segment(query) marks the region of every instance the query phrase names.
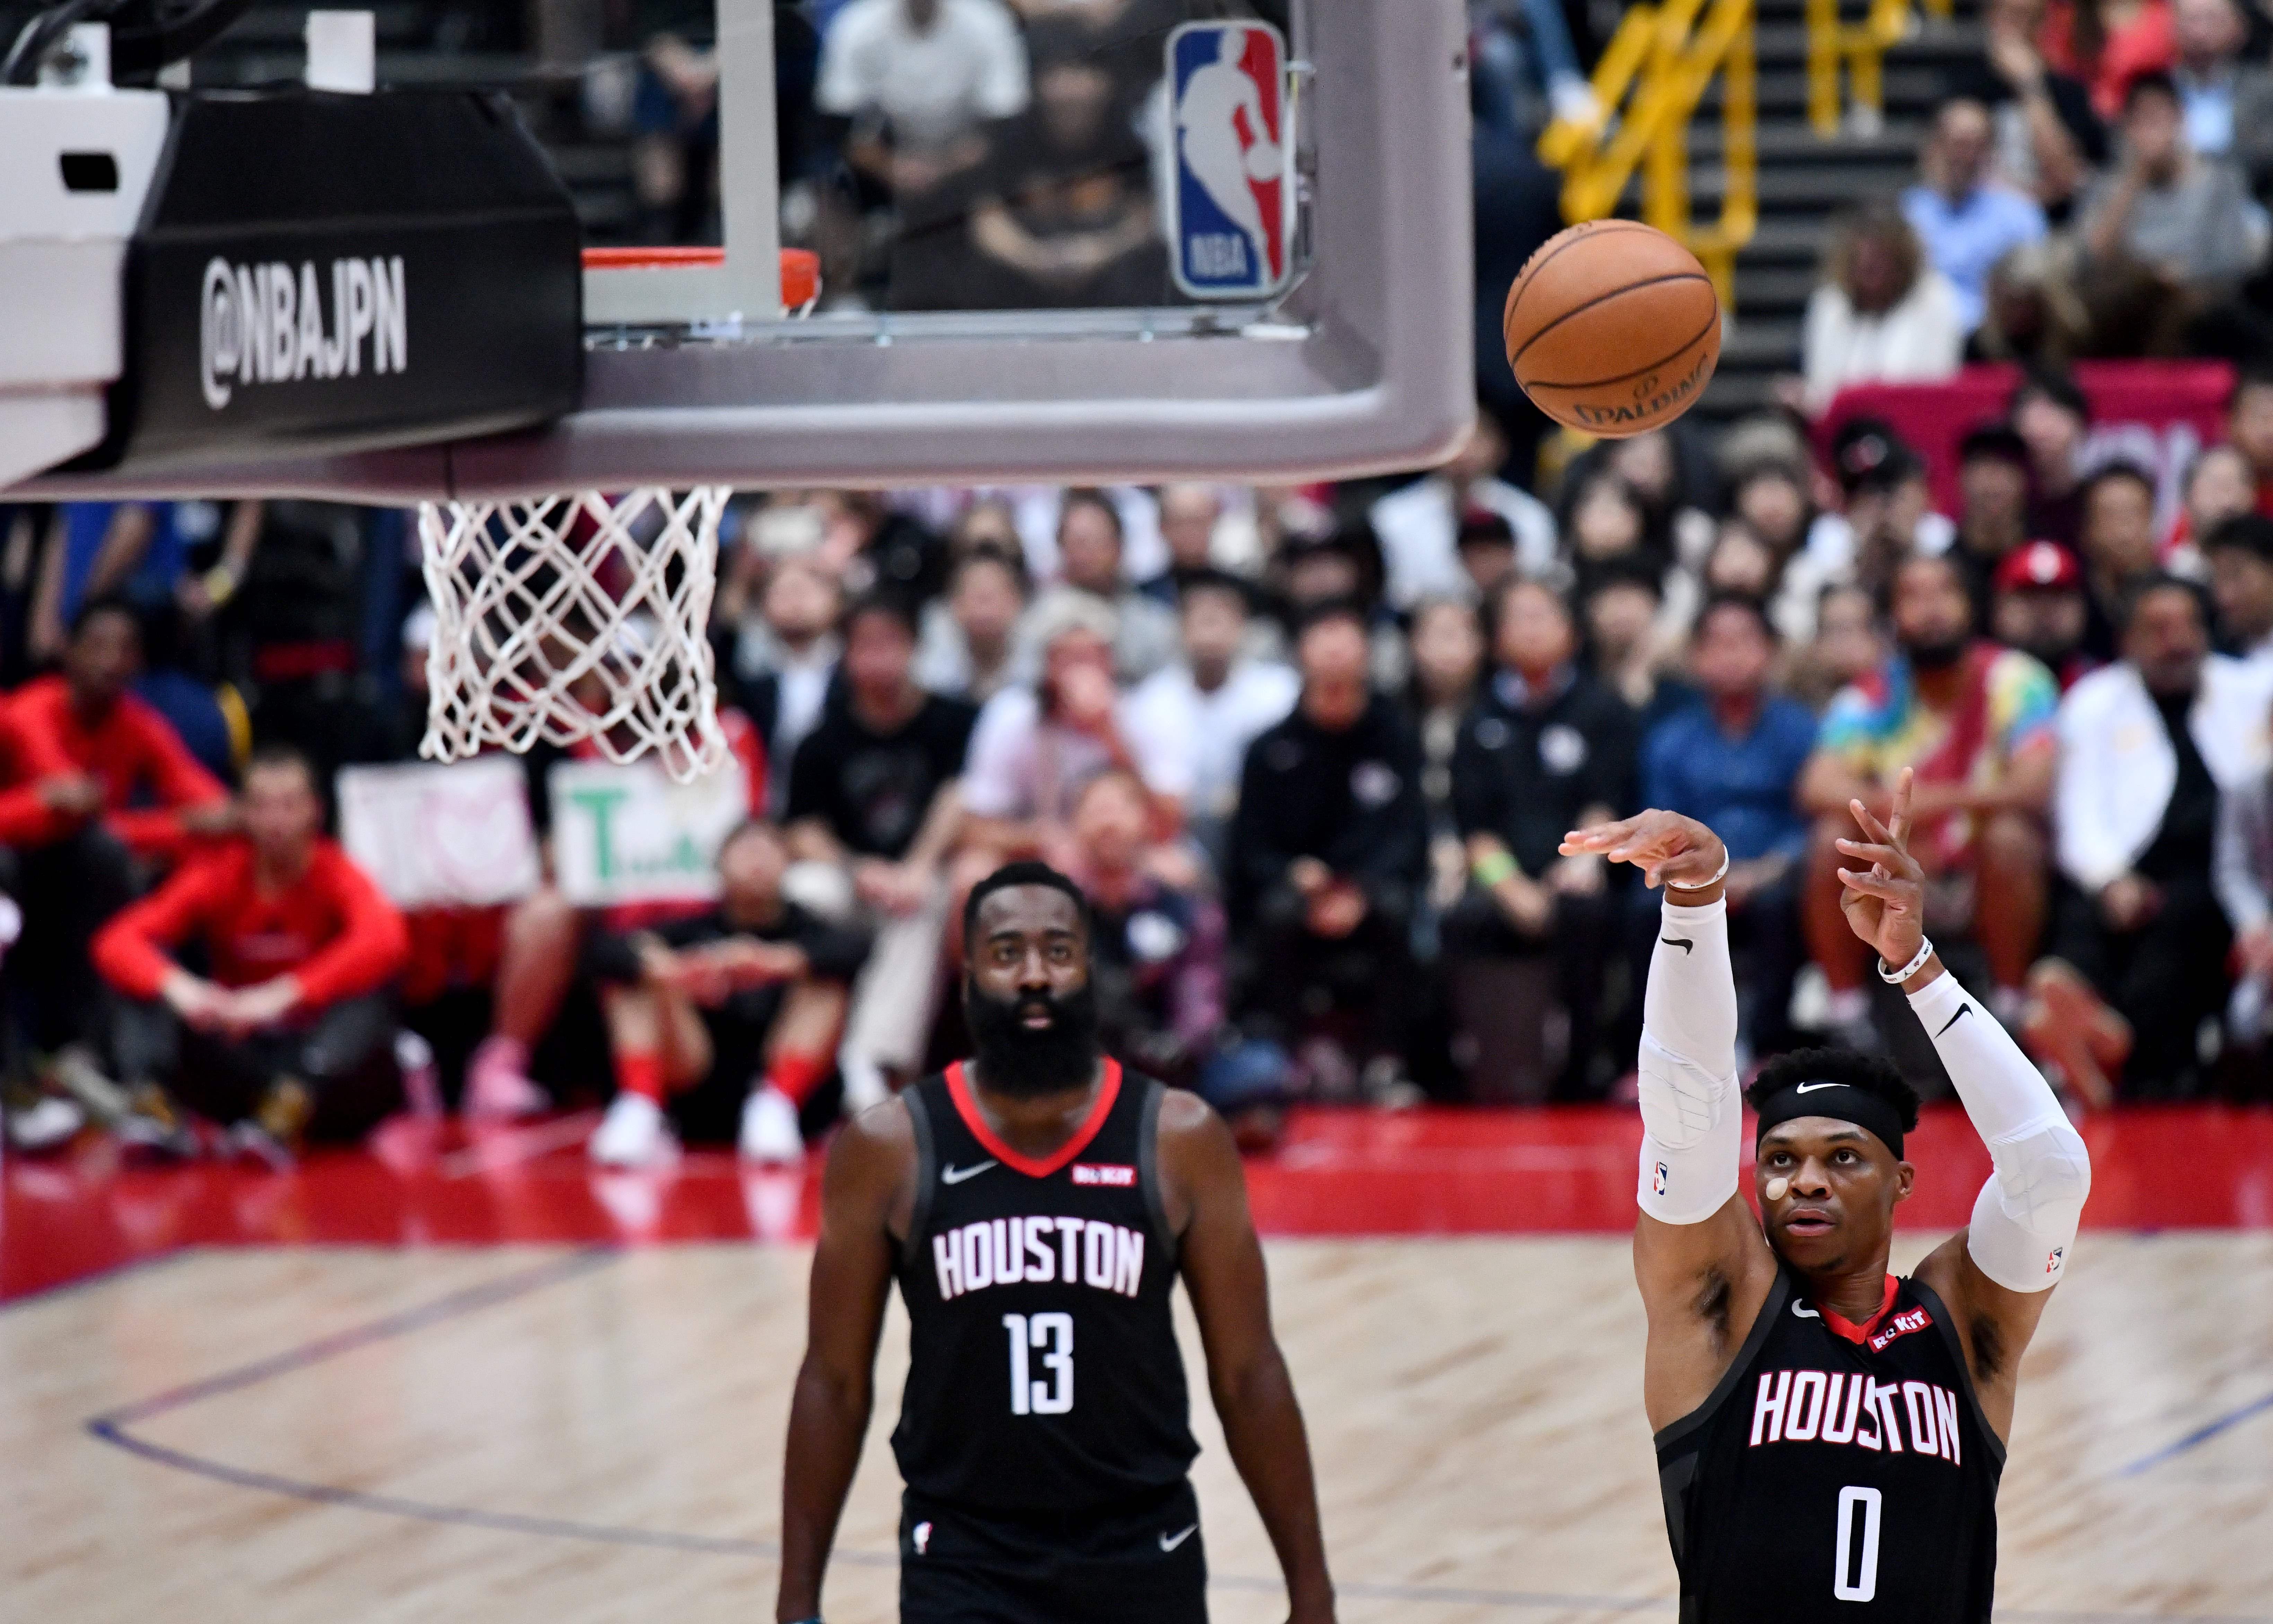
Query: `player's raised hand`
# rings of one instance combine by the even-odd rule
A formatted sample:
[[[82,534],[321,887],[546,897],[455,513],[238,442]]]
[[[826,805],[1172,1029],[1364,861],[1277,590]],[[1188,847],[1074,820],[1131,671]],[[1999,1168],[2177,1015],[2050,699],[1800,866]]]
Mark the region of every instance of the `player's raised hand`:
[[[1650,810],[1630,818],[1569,832],[1558,848],[1562,855],[1597,854],[1612,862],[1630,863],[1642,870],[1650,888],[1669,884],[1677,889],[1701,887],[1711,882],[1722,869],[1727,853],[1718,835],[1699,821],[1668,811]]]
[[[1923,869],[1907,849],[1914,775],[1907,769],[1900,776],[1888,820],[1883,824],[1859,801],[1850,801],[1850,810],[1865,838],[1837,840],[1838,851],[1863,867],[1842,867],[1837,873],[1842,887],[1842,907],[1856,936],[1876,948],[1887,967],[1906,965],[1917,954],[1923,940]]]

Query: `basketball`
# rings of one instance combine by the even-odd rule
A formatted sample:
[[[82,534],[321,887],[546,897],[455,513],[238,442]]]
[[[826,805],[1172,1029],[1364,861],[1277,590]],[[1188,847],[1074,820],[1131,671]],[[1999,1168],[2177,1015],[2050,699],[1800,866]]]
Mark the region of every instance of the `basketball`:
[[[1722,345],[1720,306],[1710,279],[1690,251],[1664,232],[1634,221],[1604,220],[1573,225],[1539,247],[1511,287],[1504,314],[1504,334],[1509,360],[1518,382],[1538,408],[1561,424],[1603,438],[1626,438],[1669,423],[1697,403],[1712,377]]]

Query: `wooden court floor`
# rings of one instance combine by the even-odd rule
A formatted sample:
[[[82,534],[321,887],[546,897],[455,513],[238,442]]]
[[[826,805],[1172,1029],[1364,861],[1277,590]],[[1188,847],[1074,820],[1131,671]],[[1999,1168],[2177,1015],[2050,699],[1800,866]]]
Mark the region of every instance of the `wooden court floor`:
[[[273,1247],[191,1251],[0,1309],[0,1619],[10,1624],[257,1624],[382,1620],[413,1624],[725,1623],[770,1620],[781,1444],[790,1380],[801,1343],[805,1250],[733,1243],[637,1249]],[[1585,1621],[1671,1617],[1672,1579],[1638,1389],[1641,1325],[1623,1239],[1583,1238],[1276,1241],[1270,1246],[1279,1319],[1311,1426],[1344,1620]],[[2089,1233],[2028,1363],[2003,1512],[2001,1620],[2273,1620],[2273,1233]],[[896,1306],[872,1433],[827,1597],[831,1624],[892,1619],[895,1477],[885,1443],[904,1356]],[[1266,1542],[1226,1459],[1201,1389],[1199,1478],[1218,1620],[1256,1624],[1284,1618]]]

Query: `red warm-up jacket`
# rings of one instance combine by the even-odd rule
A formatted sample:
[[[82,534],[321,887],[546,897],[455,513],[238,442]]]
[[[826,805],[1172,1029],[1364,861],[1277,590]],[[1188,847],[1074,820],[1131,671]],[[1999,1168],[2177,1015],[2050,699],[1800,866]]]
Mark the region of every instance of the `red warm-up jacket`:
[[[41,742],[24,733],[5,705],[0,705],[0,846],[38,846],[53,840],[60,829],[56,815],[41,798],[41,785],[45,779],[73,773],[71,764],[43,747]]]
[[[182,809],[224,802],[229,791],[192,756],[161,714],[132,694],[121,695],[101,722],[89,729],[76,714],[66,678],[49,675],[24,685],[8,701],[9,715],[27,760],[46,771],[76,771],[94,777],[103,788],[107,825],[134,850],[149,856],[180,857],[192,842],[179,817]],[[53,838],[67,831],[64,820],[53,819],[46,837]]]
[[[95,938],[92,955],[100,972],[119,991],[136,998],[154,998],[174,962],[170,951],[195,934],[205,942],[214,980],[229,988],[252,985],[290,973],[301,983],[303,1007],[320,1006],[375,990],[401,971],[409,955],[409,937],[401,915],[334,842],[321,839],[302,879],[282,890],[264,892],[257,883],[251,846],[236,842],[186,863],[159,889],[116,917]]]

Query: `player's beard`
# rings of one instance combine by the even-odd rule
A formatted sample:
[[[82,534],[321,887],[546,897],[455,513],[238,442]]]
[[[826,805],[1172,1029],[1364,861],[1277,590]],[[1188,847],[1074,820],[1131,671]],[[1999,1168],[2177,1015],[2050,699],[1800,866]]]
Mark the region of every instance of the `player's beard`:
[[[1008,1001],[988,996],[973,985],[965,990],[964,1007],[982,1081],[988,1090],[1017,1097],[1034,1097],[1077,1089],[1088,1081],[1099,1052],[1099,1021],[1094,988],[1085,983],[1078,991],[1054,998],[1028,992]],[[1053,1018],[1047,1028],[1033,1029],[1024,1025],[1024,1017],[1037,1007],[1048,1009]]]

